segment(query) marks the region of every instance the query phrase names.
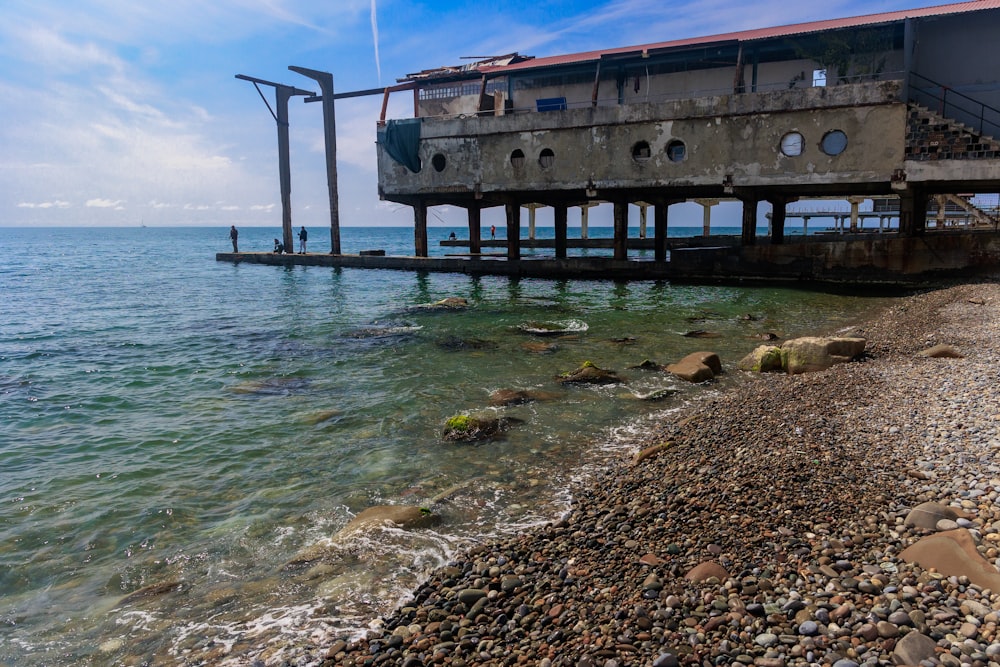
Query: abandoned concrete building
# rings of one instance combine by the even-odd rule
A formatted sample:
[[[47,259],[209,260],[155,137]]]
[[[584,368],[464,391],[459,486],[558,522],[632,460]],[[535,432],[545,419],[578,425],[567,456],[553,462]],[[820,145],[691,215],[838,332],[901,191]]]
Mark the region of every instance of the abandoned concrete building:
[[[481,211],[492,206],[506,210],[506,260],[521,261],[521,209],[551,206],[555,229],[553,273],[567,266],[567,211],[604,202],[614,206],[613,257],[593,270],[628,276],[628,207],[653,208],[653,263],[669,263],[669,276],[756,275],[842,279],[881,272],[916,275],[996,267],[1000,256],[996,211],[977,208],[973,193],[1000,193],[1000,57],[994,39],[1000,32],[1000,0],[975,0],[955,4],[548,57],[509,55],[411,74],[384,91],[383,113],[378,125],[378,184],[381,198],[413,207],[416,256],[426,257],[428,207],[450,205],[468,210],[470,258],[480,252]],[[899,221],[892,234],[844,234],[835,242],[785,235],[786,206],[793,201],[832,197],[851,201],[853,230],[859,201],[875,202],[893,209]],[[721,199],[743,202],[742,235],[734,244],[667,252],[668,210],[674,203],[696,201],[708,207]],[[389,95],[413,94],[413,118],[385,119]],[[769,234],[757,236],[758,203],[771,203]],[[962,209],[966,224],[959,230],[946,223],[945,211]]]

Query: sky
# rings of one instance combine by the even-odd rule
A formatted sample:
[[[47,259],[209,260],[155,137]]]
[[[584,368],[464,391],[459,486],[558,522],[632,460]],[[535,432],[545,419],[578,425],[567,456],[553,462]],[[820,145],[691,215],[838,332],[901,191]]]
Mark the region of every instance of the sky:
[[[926,0],[829,0],[823,3],[758,0],[440,0],[2,0],[0,12],[0,226],[281,226],[276,122],[253,85],[234,76],[242,74],[318,92],[315,82],[288,70],[290,64],[333,73],[337,92],[384,87],[413,72],[466,62],[463,58],[516,52],[539,57],[934,5]],[[340,216],[342,226],[412,225],[412,209],[378,199],[375,142],[381,95],[337,101],[336,107]],[[329,222],[321,106],[296,97],[289,104],[293,225],[327,226]],[[463,210],[437,206],[430,211],[430,225],[466,224]],[[671,208],[671,224],[701,224],[701,209],[694,203]],[[391,96],[389,118],[412,116],[412,98],[404,94]],[[273,89],[261,88],[273,108]],[[690,208],[677,217],[674,208]]]

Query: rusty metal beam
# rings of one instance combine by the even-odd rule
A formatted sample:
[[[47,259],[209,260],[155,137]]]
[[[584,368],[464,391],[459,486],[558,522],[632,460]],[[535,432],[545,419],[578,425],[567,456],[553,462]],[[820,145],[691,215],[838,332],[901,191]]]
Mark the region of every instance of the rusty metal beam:
[[[289,142],[288,101],[292,96],[315,96],[314,92],[237,73],[236,78],[253,83],[258,92],[267,105],[267,101],[260,89],[259,85],[272,86],[275,90],[275,109],[268,107],[276,121],[278,136],[279,162],[279,175],[282,209],[283,244],[286,249],[294,248],[291,218],[290,191],[291,187],[289,149]]]

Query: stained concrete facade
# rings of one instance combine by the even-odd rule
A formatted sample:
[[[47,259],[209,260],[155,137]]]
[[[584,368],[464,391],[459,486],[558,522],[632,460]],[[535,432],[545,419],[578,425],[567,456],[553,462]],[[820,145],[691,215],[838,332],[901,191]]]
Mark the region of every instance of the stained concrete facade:
[[[768,262],[817,266],[801,243],[755,256],[752,245],[784,246],[785,207],[789,202],[816,197],[899,197],[899,235],[922,237],[931,195],[1000,191],[1000,54],[993,46],[992,35],[1000,34],[1000,1],[974,0],[965,3],[566,56],[493,62],[410,75],[405,81],[413,93],[420,137],[414,146],[421,168],[411,171],[386,143],[378,142],[379,192],[384,199],[414,206],[416,256],[427,255],[427,207],[449,204],[468,208],[471,253],[478,253],[480,210],[503,205],[507,216],[508,260],[520,260],[520,206],[554,207],[556,259],[566,258],[566,208],[612,201],[615,226],[614,261],[627,260],[627,206],[654,206],[656,263],[665,261],[667,207],[679,201],[733,199],[743,201],[743,252],[725,251],[730,272],[734,256],[759,268]],[[758,202],[771,202],[771,237],[758,241],[756,234]],[[896,259],[878,261],[848,253],[842,256],[870,266],[898,266]],[[993,243],[955,244],[959,252],[985,247],[994,253]],[[895,252],[906,244],[885,244],[872,252]],[[701,265],[692,253],[680,260]]]

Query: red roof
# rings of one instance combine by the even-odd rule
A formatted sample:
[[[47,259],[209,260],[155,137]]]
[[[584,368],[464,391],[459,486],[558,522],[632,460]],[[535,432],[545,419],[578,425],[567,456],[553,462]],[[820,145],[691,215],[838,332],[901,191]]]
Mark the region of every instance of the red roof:
[[[537,58],[505,66],[483,67],[478,71],[493,73],[505,72],[595,61],[605,56],[628,53],[633,53],[723,42],[748,41],[845,28],[891,23],[911,18],[946,15],[1000,8],[1000,0],[971,0],[958,3],[845,18],[833,19],[721,34],[712,36],[683,39],[636,46],[622,47],[571,54]]]

